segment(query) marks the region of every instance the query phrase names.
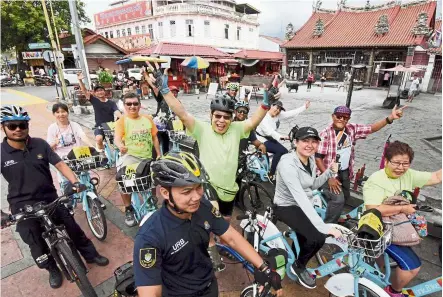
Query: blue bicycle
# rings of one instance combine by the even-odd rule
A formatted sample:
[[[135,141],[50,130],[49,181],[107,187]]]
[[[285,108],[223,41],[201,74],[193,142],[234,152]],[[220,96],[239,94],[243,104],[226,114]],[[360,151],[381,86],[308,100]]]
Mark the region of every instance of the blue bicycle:
[[[102,124],[104,125],[97,128],[102,130],[105,136],[104,139],[104,152],[108,160],[107,167],[110,168],[115,167],[120,155],[120,153],[118,147],[114,144],[115,122],[109,122],[104,124]]]
[[[81,202],[87,218],[88,225],[95,237],[101,241],[105,240],[107,235],[107,223],[106,219],[99,196],[97,192],[97,187],[99,183],[99,179],[95,177],[91,178],[89,171],[95,169],[102,167],[106,161],[102,155],[92,156],[91,155],[89,147],[77,147],[75,149],[80,157],[72,160],[65,158],[64,161],[71,170],[77,175],[80,182],[86,186],[86,190],[80,193],[74,194],[72,197],[72,205],[74,209],[79,201]],[[60,189],[63,189],[62,184]]]
[[[118,187],[123,194],[131,194],[131,204],[134,210],[136,222],[141,226],[157,209],[157,198],[153,194],[152,182],[149,174],[145,176],[136,177],[136,169],[140,163],[124,166],[124,174],[121,175],[117,181]],[[150,166],[150,162],[144,165],[146,166]]]

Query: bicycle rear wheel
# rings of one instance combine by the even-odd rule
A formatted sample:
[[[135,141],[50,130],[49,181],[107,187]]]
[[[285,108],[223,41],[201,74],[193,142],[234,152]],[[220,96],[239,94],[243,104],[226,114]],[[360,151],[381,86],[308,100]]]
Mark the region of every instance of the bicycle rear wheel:
[[[73,254],[71,249],[65,240],[59,240],[55,246],[55,248],[62,263],[58,263],[63,265],[68,273],[72,281],[75,281],[81,292],[84,297],[98,297],[93,287],[87,277],[86,272]]]
[[[265,187],[261,184],[254,181],[250,181],[244,184],[243,183],[239,193],[239,206],[243,211],[255,209],[259,212],[265,210],[267,206],[272,206],[273,201],[273,197]]]
[[[89,207],[90,215],[89,219],[86,212],[85,213],[86,217],[89,227],[96,238],[101,241],[105,240],[107,235],[107,223],[105,215],[103,210],[101,206],[101,202],[97,199],[93,199],[89,196],[87,196],[87,202]]]

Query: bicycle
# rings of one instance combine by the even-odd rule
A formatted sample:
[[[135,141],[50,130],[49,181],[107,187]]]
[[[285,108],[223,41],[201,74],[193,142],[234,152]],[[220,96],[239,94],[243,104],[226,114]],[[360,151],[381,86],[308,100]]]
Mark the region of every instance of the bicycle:
[[[250,151],[244,151],[240,156],[238,173],[237,174],[237,180],[240,181],[239,189],[237,197],[237,202],[240,209],[244,211],[250,209],[263,210],[263,207],[266,207],[273,203],[273,197],[265,187],[260,183],[271,181],[268,175],[269,169],[269,162],[267,156],[258,151],[248,152]]]
[[[105,241],[107,234],[107,223],[101,202],[98,197],[97,189],[96,188],[99,183],[99,179],[95,177],[91,178],[89,170],[98,168],[102,166],[104,159],[102,155],[92,156],[91,155],[88,147],[80,147],[75,149],[81,150],[80,154],[85,157],[70,160],[65,158],[64,161],[69,168],[77,175],[79,180],[86,188],[86,190],[72,195],[71,201],[74,209],[79,201],[81,201],[87,220],[89,227],[96,238],[101,241]],[[61,189],[63,189],[62,183],[61,181]]]
[[[117,180],[118,187],[123,194],[131,194],[131,204],[134,210],[135,215],[135,219],[140,226],[157,210],[157,201],[156,197],[152,194],[153,190],[151,184],[151,179],[149,174],[145,176],[137,177],[135,173],[137,167],[140,163],[125,166],[124,174],[121,175],[121,180]],[[150,163],[149,163],[144,166],[150,166]]]
[[[110,168],[115,167],[116,164],[120,156],[120,152],[118,148],[114,143],[115,123],[116,122],[108,122],[104,124],[102,125],[104,126],[100,126],[97,128],[102,130],[104,134],[104,142],[103,140],[104,148],[104,152],[108,160],[107,167]]]
[[[25,205],[21,212],[14,215],[9,215],[9,224],[19,223],[25,220],[32,219],[38,219],[41,223],[44,229],[42,236],[47,244],[51,254],[68,281],[76,283],[84,297],[98,297],[86,274],[88,271],[86,267],[63,225],[56,226],[51,219],[50,215],[57,206],[70,200],[68,196],[62,196],[47,205],[43,202],[39,202],[33,205]]]

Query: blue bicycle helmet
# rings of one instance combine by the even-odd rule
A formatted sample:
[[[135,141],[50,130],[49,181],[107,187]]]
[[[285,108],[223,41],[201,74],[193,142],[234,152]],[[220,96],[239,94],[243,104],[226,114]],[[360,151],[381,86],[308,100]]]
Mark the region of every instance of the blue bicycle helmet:
[[[238,101],[235,105],[235,110],[236,110],[241,107],[246,108],[248,111],[248,113],[250,109],[249,107],[249,103],[245,101]]]
[[[6,105],[1,107],[0,123],[3,123],[9,121],[28,121],[31,119],[30,118],[26,110],[24,110],[21,106],[11,105]]]

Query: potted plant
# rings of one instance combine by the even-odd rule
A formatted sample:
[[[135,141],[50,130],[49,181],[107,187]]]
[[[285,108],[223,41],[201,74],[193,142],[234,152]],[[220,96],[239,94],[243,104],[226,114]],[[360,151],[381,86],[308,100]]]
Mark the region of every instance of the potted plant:
[[[98,78],[99,84],[105,88],[112,88],[113,76],[108,72],[104,70],[103,70],[98,73]]]

